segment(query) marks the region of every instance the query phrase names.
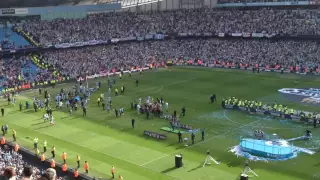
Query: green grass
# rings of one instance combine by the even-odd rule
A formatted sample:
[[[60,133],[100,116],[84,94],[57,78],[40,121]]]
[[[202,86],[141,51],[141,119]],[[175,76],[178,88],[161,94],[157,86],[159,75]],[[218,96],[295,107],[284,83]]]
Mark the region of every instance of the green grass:
[[[10,129],[16,129],[19,145],[32,149],[32,138],[39,137],[41,149],[43,140],[48,141],[48,148],[55,144],[57,151],[56,161],[61,162],[61,155],[64,151],[68,153],[68,164],[70,168],[75,167],[77,153],[81,156],[82,163],[86,160],[90,165],[89,175],[104,178],[110,178],[110,168],[114,165],[116,169],[116,175],[121,174],[125,179],[134,180],[169,180],[173,179],[188,180],[233,180],[237,179],[244,166],[245,158],[238,158],[228,151],[230,147],[239,144],[239,136],[247,136],[257,128],[261,128],[267,134],[277,133],[286,138],[299,136],[310,126],[288,122],[284,124],[278,118],[264,118],[236,111],[222,109],[219,102],[223,97],[234,96],[244,99],[253,100],[261,100],[271,102],[276,101],[301,110],[317,111],[319,107],[304,105],[286,100],[276,90],[287,87],[319,87],[319,79],[313,76],[299,76],[288,74],[261,73],[254,75],[250,72],[220,69],[190,68],[172,68],[147,72],[142,75],[134,74],[131,78],[126,76],[121,80],[117,77],[116,87],[126,86],[126,95],[112,98],[113,106],[117,108],[124,107],[125,115],[120,118],[116,118],[113,112],[108,113],[97,106],[96,101],[99,93],[93,93],[87,109],[88,115],[84,119],[81,110],[70,117],[66,109],[53,111],[56,126],[49,126],[49,122],[43,123],[41,112],[36,113],[31,110],[18,111],[18,107],[8,106],[4,98],[0,104],[5,108],[6,113],[4,117],[0,117],[0,124],[8,123]],[[182,106],[187,106],[186,116],[181,118],[182,123],[206,129],[205,141],[200,143],[200,134],[196,134],[196,144],[185,148],[177,142],[177,134],[161,131],[161,127],[170,126],[166,120],[155,118],[146,121],[145,115],[139,115],[134,111],[130,111],[130,102],[140,97],[144,98],[149,95],[155,98],[162,96],[169,104],[169,112],[176,110],[180,112]],[[251,162],[249,166],[257,172],[260,180],[275,179],[288,180],[317,179],[320,164],[318,160],[320,156],[316,152],[313,156],[301,154],[295,159],[279,162]],[[314,138],[310,141],[295,142],[295,144],[304,147],[319,147],[320,137],[320,131],[317,129],[313,131]],[[159,132],[168,136],[168,140],[156,140],[143,136],[144,129]],[[212,156],[222,163],[219,165],[213,164],[204,168],[201,167],[209,148]],[[17,98],[17,102],[29,100],[38,94],[37,89],[21,93]],[[184,157],[184,168],[174,169],[174,154],[183,153]],[[53,98],[61,88],[71,88],[73,84],[64,84],[48,90]],[[213,93],[217,93],[218,103],[214,104],[209,104],[209,96]],[[106,79],[101,79],[103,92],[107,91]],[[136,119],[136,129],[131,129],[131,118]],[[139,87],[134,87],[136,78],[140,81]],[[95,81],[91,80],[89,85],[94,87]],[[46,157],[51,157],[48,152]]]

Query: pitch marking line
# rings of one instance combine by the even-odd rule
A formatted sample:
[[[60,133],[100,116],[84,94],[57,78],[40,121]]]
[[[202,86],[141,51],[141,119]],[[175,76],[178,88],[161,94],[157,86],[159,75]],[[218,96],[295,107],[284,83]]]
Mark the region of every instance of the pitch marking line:
[[[164,87],[166,87],[179,84],[194,80],[197,78],[192,78],[190,79],[183,80],[181,81],[177,81],[172,83],[159,86],[157,86],[149,88],[144,89],[139,91],[129,93],[126,95],[137,94],[141,92],[144,92],[150,90],[152,90],[158,88],[160,89],[152,93],[154,93],[161,91]],[[125,97],[125,95],[122,95],[118,96],[112,98],[121,97]]]
[[[77,146],[96,152],[107,155],[108,156],[112,157],[116,159],[124,161],[133,165],[140,166],[140,165],[131,161],[115,156],[111,155],[101,151],[92,149],[82,145],[74,143],[74,142],[58,137],[53,136],[47,133],[31,129],[24,127],[18,124],[11,121],[6,121],[8,122],[15,125],[20,127],[24,129],[28,129],[28,130],[32,131],[49,136],[50,137],[64,141],[74,145]],[[180,180],[180,179],[165,173],[160,173],[162,172],[148,167],[143,167],[143,168],[151,170],[159,173],[164,174],[173,178],[176,179]]]
[[[236,121],[234,121],[227,116],[226,113],[227,110],[224,110],[224,117],[228,120],[232,122],[238,124],[242,124]]]
[[[251,122],[238,127],[231,130],[226,131],[218,135],[212,137],[203,141],[197,143],[191,146],[189,146],[181,150],[174,151],[174,152],[160,157],[145,163],[141,164],[140,166],[146,167],[144,166],[146,165],[156,161],[169,156],[175,154],[176,154],[182,151],[183,150],[196,146],[203,143],[211,140],[226,134],[242,128],[248,126],[249,126],[254,123],[261,121],[262,120],[258,120]]]
[[[297,129],[297,127],[291,127],[293,128],[285,127],[280,128],[282,127],[276,128],[278,127],[263,126],[264,129],[275,129],[273,130],[282,129]],[[224,112],[224,117],[228,120],[234,123],[241,124],[241,123],[235,121],[229,118],[226,113],[227,111],[226,109]],[[261,126],[251,126],[254,127],[261,128]]]

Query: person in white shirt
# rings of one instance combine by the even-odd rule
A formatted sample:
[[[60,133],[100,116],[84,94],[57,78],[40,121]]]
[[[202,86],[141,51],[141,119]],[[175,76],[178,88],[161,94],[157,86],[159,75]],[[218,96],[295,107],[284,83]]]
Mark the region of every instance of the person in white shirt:
[[[50,125],[53,126],[54,124],[54,118],[51,114],[50,119]]]
[[[168,102],[165,102],[165,107],[167,113],[168,111]]]
[[[63,105],[63,102],[61,100],[59,103],[59,108],[61,109]]]
[[[124,115],[124,109],[122,108],[119,109],[120,116]]]
[[[48,120],[49,118],[49,116],[46,112],[43,117],[44,121]]]
[[[140,104],[137,104],[137,113],[140,114]]]

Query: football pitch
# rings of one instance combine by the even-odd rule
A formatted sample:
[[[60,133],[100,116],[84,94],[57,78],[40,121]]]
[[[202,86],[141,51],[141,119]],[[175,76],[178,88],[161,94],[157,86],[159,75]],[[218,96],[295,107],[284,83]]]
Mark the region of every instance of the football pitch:
[[[295,123],[284,119],[253,115],[235,110],[226,110],[220,107],[222,98],[233,96],[241,99],[258,100],[267,103],[275,102],[287,105],[296,109],[315,112],[319,111],[319,106],[311,105],[290,101],[279,93],[277,89],[286,88],[319,88],[320,78],[313,76],[301,76],[290,74],[266,73],[254,74],[250,71],[219,69],[178,67],[172,67],[168,69],[161,69],[145,72],[141,75],[135,74],[130,78],[126,73],[121,80],[117,77],[113,77],[116,81],[116,87],[126,86],[126,94],[115,97],[112,91],[112,100],[113,108],[124,108],[124,115],[117,119],[113,111],[108,113],[97,106],[97,99],[101,92],[107,95],[107,78],[89,81],[89,87],[95,87],[95,81],[102,81],[102,89],[98,92],[93,93],[88,104],[86,117],[82,117],[82,110],[75,111],[70,117],[66,107],[56,111],[54,103],[54,98],[61,88],[71,89],[74,83],[70,83],[58,85],[54,88],[47,88],[51,98],[53,113],[55,120],[55,125],[51,126],[42,119],[44,112],[34,112],[32,107],[28,110],[19,111],[19,104],[38,96],[38,90],[32,90],[23,92],[17,96],[17,106],[7,105],[6,99],[2,99],[0,106],[5,107],[5,116],[0,118],[0,123],[9,125],[8,139],[11,140],[11,130],[15,129],[17,133],[17,141],[20,146],[32,149],[33,145],[33,138],[38,137],[41,150],[43,141],[47,140],[49,150],[45,157],[51,157],[50,150],[52,146],[56,145],[56,161],[62,163],[61,155],[63,151],[68,153],[68,168],[76,167],[76,154],[81,155],[81,165],[80,172],[84,172],[82,165],[84,161],[88,161],[90,166],[89,175],[97,178],[106,179],[111,179],[110,168],[115,165],[116,177],[120,174],[127,180],[237,180],[245,164],[245,158],[238,158],[233,154],[228,152],[231,147],[239,144],[241,137],[248,137],[255,129],[261,129],[267,134],[277,133],[283,138],[291,138],[301,136],[307,128],[312,129],[313,139],[308,141],[300,141],[294,142],[296,146],[311,148],[317,151],[320,145],[320,131],[302,123]],[[178,135],[169,132],[161,131],[161,127],[170,127],[168,120],[152,117],[148,121],[145,114],[138,115],[136,110],[131,110],[130,103],[140,97],[144,100],[147,96],[163,98],[169,105],[169,114],[176,110],[180,114],[182,106],[186,106],[186,117],[180,117],[181,122],[197,128],[205,129],[205,141],[201,141],[201,133],[196,133],[196,141],[193,146],[189,139],[189,146],[184,148],[183,143],[178,143]],[[310,155],[299,153],[297,158],[285,161],[249,162],[250,167],[260,176],[252,178],[261,180],[276,179],[287,180],[320,179],[320,154]],[[206,150],[210,150],[212,157],[222,163],[218,165],[212,164],[203,168],[202,164],[206,157]],[[156,132],[167,135],[167,140],[157,140],[143,135],[144,130]],[[174,169],[174,155],[183,153],[183,168]],[[218,96],[216,104],[210,104],[210,96],[213,92]],[[136,119],[135,128],[131,128],[131,119]],[[134,85],[138,78],[139,86]],[[190,133],[184,136],[190,138]]]

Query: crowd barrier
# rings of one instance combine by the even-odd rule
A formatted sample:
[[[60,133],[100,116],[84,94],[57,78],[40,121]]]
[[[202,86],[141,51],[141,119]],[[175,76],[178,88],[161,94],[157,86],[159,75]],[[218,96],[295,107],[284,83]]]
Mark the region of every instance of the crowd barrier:
[[[33,153],[27,149],[23,147],[20,147],[19,149],[19,153],[21,154],[23,158],[26,163],[34,166],[44,170],[48,168],[50,168],[50,162],[47,158],[44,162],[41,162],[39,157],[38,157]],[[73,173],[73,168],[72,170],[69,166],[67,173],[64,173],[62,170],[62,164],[60,164],[56,163],[56,165],[55,169],[57,173],[57,176],[62,177],[65,179],[75,179]],[[92,180],[94,179],[85,174],[79,173],[79,175],[78,180]],[[12,142],[8,142],[8,141],[6,142],[10,149],[13,149],[14,143]]]
[[[156,34],[148,34],[144,36],[137,36],[122,38],[114,38],[107,40],[93,40],[85,42],[65,43],[53,45],[52,44],[40,45],[33,40],[29,37],[26,37],[28,34],[16,28],[13,28],[19,33],[24,36],[31,41],[33,45],[38,47],[33,47],[17,49],[8,49],[0,51],[3,55],[9,54],[20,53],[24,53],[39,52],[51,50],[70,48],[74,48],[90,46],[104,45],[108,44],[117,43],[123,43],[135,41],[139,42],[140,41],[161,40],[172,39],[172,38],[176,39],[199,38],[210,38],[233,39],[237,38],[246,39],[273,39],[278,40],[282,39],[291,40],[313,40],[320,41],[320,36],[311,35],[307,35],[293,36],[285,34],[265,33],[245,33],[247,32],[241,33],[214,33],[210,32],[204,33],[185,33],[183,32],[179,33],[165,34],[160,32]]]
[[[319,72],[313,71],[309,69],[305,69],[297,70],[291,69],[294,67],[290,67],[290,69],[285,69],[281,70],[281,68],[277,67],[273,68],[267,67],[257,66],[259,67],[250,66],[246,67],[244,64],[241,68],[238,64],[237,66],[233,64],[227,65],[226,63],[225,65],[219,64],[214,64],[214,61],[210,61],[202,62],[201,64],[195,63],[182,63],[171,61],[167,61],[168,65],[183,66],[191,66],[202,67],[215,68],[234,69],[252,71],[254,67],[256,69],[255,71],[257,74],[257,68],[259,68],[259,71],[262,72],[268,72],[287,73],[291,73],[301,75],[312,75],[319,76],[320,74]]]

